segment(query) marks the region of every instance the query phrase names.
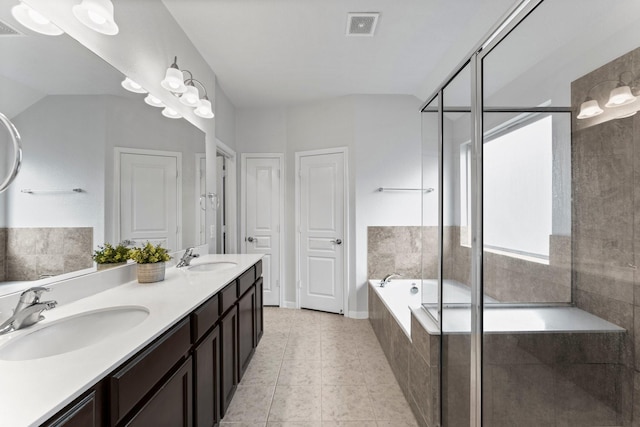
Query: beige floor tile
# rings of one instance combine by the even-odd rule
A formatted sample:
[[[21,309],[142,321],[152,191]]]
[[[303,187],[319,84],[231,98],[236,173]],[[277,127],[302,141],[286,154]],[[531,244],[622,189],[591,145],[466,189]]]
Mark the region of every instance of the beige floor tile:
[[[323,427],[322,421],[300,421],[298,422],[268,422],[266,427]]]
[[[357,359],[323,359],[322,364],[322,385],[336,385],[359,386],[365,385],[365,379],[360,367],[360,361]]]
[[[267,423],[257,422],[221,422],[219,427],[265,427]]]
[[[303,359],[285,359],[283,361],[277,381],[277,385],[317,385],[321,384],[322,372],[321,365],[321,361],[316,359],[311,360]]]
[[[322,427],[377,427],[376,421],[368,420],[364,421],[322,421]]]
[[[374,414],[369,394],[366,387],[362,386],[322,386],[322,421],[344,421],[371,420]]]
[[[274,387],[264,386],[248,386],[238,385],[237,389],[223,420],[226,422],[266,422],[274,393]]]
[[[276,386],[276,388],[268,419],[269,422],[276,421],[321,421],[321,386]]]
[[[416,422],[415,418],[399,386],[385,385],[377,385],[375,386],[370,386],[369,390],[375,413],[377,420]]]
[[[261,358],[258,360],[254,357],[250,363],[239,385],[252,385],[275,386],[279,375],[281,364],[281,360],[279,359],[271,360],[273,359]]]
[[[356,347],[345,342],[344,345],[336,345],[336,343],[330,342],[322,342],[321,348],[322,354],[322,359],[357,359],[359,358]]]
[[[392,384],[397,385],[397,381],[384,355],[380,357],[364,358],[359,359],[361,363],[360,366],[364,376],[366,384],[369,386]]]
[[[299,359],[312,360],[314,359],[319,360],[321,357],[321,349],[320,342],[313,340],[308,341],[288,342],[288,343],[283,356],[284,359]]]
[[[417,427],[419,426],[416,421],[396,420],[390,420],[392,421],[386,420],[388,421],[377,421],[377,426],[380,427]]]

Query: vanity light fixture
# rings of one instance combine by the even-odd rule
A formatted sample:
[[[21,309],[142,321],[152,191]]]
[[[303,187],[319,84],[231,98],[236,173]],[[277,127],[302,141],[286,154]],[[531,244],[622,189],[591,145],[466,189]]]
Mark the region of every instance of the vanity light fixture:
[[[119,28],[114,19],[114,8],[111,0],[82,0],[80,4],[73,6],[72,10],[74,15],[81,23],[95,31],[107,35],[115,35],[119,32]]]
[[[165,105],[160,99],[149,93],[144,99],[144,102],[149,105],[155,107],[165,107]]]
[[[65,32],[54,24],[46,17],[30,6],[26,4],[21,0],[19,4],[15,6],[11,9],[12,16],[21,24],[27,28],[40,34],[56,36],[64,33]]]
[[[162,115],[168,118],[174,119],[178,119],[183,117],[182,115],[173,109],[169,107],[165,107],[162,111]]]
[[[183,72],[179,68],[177,64],[177,57],[175,57],[173,62],[170,67],[166,70],[165,77],[160,83],[163,88],[173,93],[184,93],[187,89],[186,84],[185,86],[183,79],[184,79]]]
[[[606,80],[601,82],[590,88],[585,99],[581,105],[577,119],[586,119],[598,116],[604,112],[597,100],[591,97],[590,94],[595,88],[607,83],[616,83],[616,85],[609,93],[609,97],[605,107],[608,108],[615,108],[630,104],[636,101],[638,97],[634,92],[637,94],[640,89],[640,83],[629,70],[621,73],[618,80]],[[631,74],[631,79],[627,83],[622,79],[626,73]],[[634,112],[615,117],[622,118],[629,117],[635,114]]]
[[[131,92],[137,93],[141,93],[143,94],[148,92],[140,85],[136,82],[127,77],[121,83],[122,87],[127,90]]]
[[[195,108],[194,114],[202,118],[213,118],[214,114],[212,110],[212,105],[208,97],[207,90],[203,83],[193,77],[193,74],[188,70],[180,70],[177,64],[177,55],[173,62],[166,72],[165,77],[160,83],[162,87],[178,97],[181,103],[187,106]],[[200,99],[200,94],[198,86],[203,90],[204,96]],[[185,73],[189,76],[184,80]]]

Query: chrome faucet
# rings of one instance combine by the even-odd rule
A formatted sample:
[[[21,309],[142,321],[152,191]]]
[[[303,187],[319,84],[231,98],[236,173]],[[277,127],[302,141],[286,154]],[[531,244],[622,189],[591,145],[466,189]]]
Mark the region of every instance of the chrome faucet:
[[[392,278],[398,278],[403,276],[397,273],[393,273],[384,277],[380,282],[380,287],[383,287],[390,282]]]
[[[192,259],[199,257],[200,255],[196,253],[193,253],[194,249],[193,247],[190,247],[185,250],[185,252],[180,260],[175,267],[179,268],[187,266],[189,266]]]
[[[41,302],[40,299],[42,292],[47,292],[51,289],[42,287],[34,287],[23,291],[12,316],[0,325],[0,335],[30,326],[44,319],[40,312],[45,310],[49,310],[57,306],[57,301],[49,301]]]

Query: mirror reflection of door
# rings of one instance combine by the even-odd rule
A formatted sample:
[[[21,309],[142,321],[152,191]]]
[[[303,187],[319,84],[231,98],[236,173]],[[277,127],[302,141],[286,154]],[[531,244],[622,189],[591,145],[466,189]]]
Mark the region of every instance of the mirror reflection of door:
[[[119,200],[120,214],[119,241],[128,241],[133,245],[140,246],[146,243],[159,244],[171,250],[177,250],[181,248],[180,224],[181,200],[180,190],[181,186],[181,153],[175,152],[164,152],[148,150],[135,150],[118,148],[119,166],[119,186],[120,191]]]
[[[223,154],[218,153],[216,159],[216,188],[217,201],[216,208],[216,253],[221,254],[227,253],[226,234],[226,213],[225,209],[226,189],[226,177],[227,173],[226,168],[226,160]]]
[[[196,204],[195,209],[196,215],[195,219],[196,223],[196,236],[195,245],[202,245],[206,243],[206,210],[207,206],[206,189],[206,158],[205,153],[196,153],[196,173],[195,186]]]

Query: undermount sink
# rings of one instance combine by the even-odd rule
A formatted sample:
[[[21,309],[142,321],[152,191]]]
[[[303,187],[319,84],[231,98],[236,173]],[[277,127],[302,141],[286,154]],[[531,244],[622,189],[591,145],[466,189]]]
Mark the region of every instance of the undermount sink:
[[[188,269],[189,271],[204,272],[211,272],[224,270],[236,267],[238,263],[232,262],[221,261],[217,262],[209,262],[198,264],[191,265]]]
[[[48,325],[39,328],[36,324],[31,328],[37,328],[32,332],[16,337],[0,347],[0,360],[19,361],[38,359],[66,353],[90,346],[110,337],[126,332],[146,319],[150,312],[147,308],[139,306],[121,306],[86,312],[58,320]]]

